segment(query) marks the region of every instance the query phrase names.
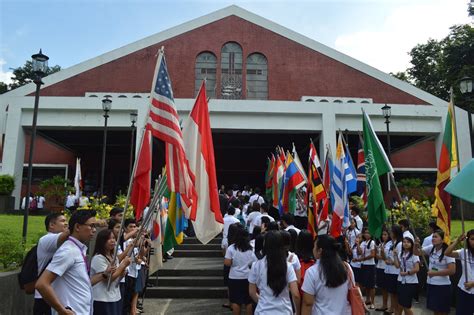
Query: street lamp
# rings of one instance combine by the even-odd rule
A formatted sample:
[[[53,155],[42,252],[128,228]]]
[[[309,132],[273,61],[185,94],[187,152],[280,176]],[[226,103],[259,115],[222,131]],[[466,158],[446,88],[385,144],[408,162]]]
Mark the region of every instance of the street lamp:
[[[36,137],[36,130],[38,110],[39,104],[40,88],[43,83],[41,79],[45,76],[48,68],[48,63],[49,57],[43,54],[40,48],[39,53],[32,55],[32,63],[33,71],[35,75],[32,81],[36,84],[35,99],[30,144],[28,166],[27,186],[25,200],[24,218],[22,235],[24,244],[26,242],[29,208],[30,204],[30,200],[32,177],[32,168],[35,139]]]
[[[459,80],[459,88],[461,93],[467,97],[468,102],[472,101],[473,89],[473,81],[471,77],[466,76]],[[471,141],[471,157],[474,157],[474,147],[472,141],[472,118],[471,107],[470,109],[471,104],[468,103],[466,108],[468,115],[469,132],[469,136]]]
[[[135,132],[136,128],[135,123],[136,123],[138,114],[135,112],[131,112],[130,114],[131,130],[131,137],[130,162],[129,173],[131,177],[132,175],[133,162],[134,152],[134,144]]]
[[[101,180],[101,183],[99,193],[99,198],[102,198],[103,194],[104,186],[105,164],[106,155],[107,137],[107,125],[108,117],[109,117],[108,113],[111,109],[112,105],[112,100],[109,99],[109,96],[105,96],[105,97],[102,101],[102,106],[104,113],[103,117],[105,118],[104,125],[103,147],[102,158]]]
[[[390,161],[390,153],[391,149],[390,138],[390,131],[389,127],[391,114],[391,108],[389,105],[385,104],[381,109],[384,117],[387,130],[387,156]],[[387,174],[387,190],[389,191],[391,190],[390,186],[390,174]],[[391,220],[392,226],[394,223],[394,218],[391,210],[390,217],[391,215]]]

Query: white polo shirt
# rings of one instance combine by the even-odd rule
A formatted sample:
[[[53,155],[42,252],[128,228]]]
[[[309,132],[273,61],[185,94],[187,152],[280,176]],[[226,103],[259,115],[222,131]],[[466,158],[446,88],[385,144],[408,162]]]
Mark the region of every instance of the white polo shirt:
[[[409,253],[401,253],[403,254],[399,254],[400,270],[400,271],[407,272],[412,270],[416,264],[420,262],[420,261],[419,257],[413,254],[409,257]],[[418,283],[418,279],[417,274],[414,274],[402,276],[403,275],[399,274],[397,280],[403,284],[416,284]]]
[[[251,196],[250,195],[249,202],[252,206],[253,204],[253,202],[257,201],[260,205],[264,203],[264,198],[257,194],[255,194]]]
[[[252,234],[253,232],[253,230],[256,225],[256,221],[261,215],[262,214],[258,211],[254,211],[247,215],[247,224],[249,233]]]
[[[290,225],[283,230],[288,231],[291,229],[295,230],[297,233],[298,234],[299,234],[301,230],[297,228],[293,225]]]
[[[269,218],[270,222],[274,222],[275,221],[273,217],[272,217],[266,212],[262,213],[261,214],[261,215],[257,217],[254,221],[255,221],[255,226],[261,226],[262,222],[262,217],[264,217],[264,216]]]
[[[372,250],[375,250],[376,245],[374,240],[369,240],[367,241],[363,241],[361,244],[362,253],[361,257],[366,257],[370,255]],[[370,259],[362,261],[362,265],[375,265],[375,259],[373,258]]]
[[[54,290],[60,302],[64,307],[68,306],[78,315],[93,314],[92,299],[92,289],[88,271],[86,258],[87,246],[83,244],[71,235],[68,240],[56,251],[50,264],[48,265],[47,270],[58,276],[52,284]],[[52,309],[52,314],[57,314],[56,310]]]
[[[92,287],[93,291],[93,300],[103,302],[116,302],[121,299],[120,288],[119,286],[120,278],[118,278],[111,283],[110,290],[107,289],[108,280],[103,280],[97,283]],[[92,258],[90,272],[91,277],[98,273],[105,272],[110,263],[104,255],[98,254]],[[118,257],[116,260],[116,266],[118,266]]]
[[[387,264],[385,269],[385,273],[388,274],[394,274],[398,275],[400,271],[400,269],[395,267],[393,263],[394,262],[394,258],[392,246],[395,246],[395,242],[394,244],[393,241],[391,241],[386,243],[385,252],[386,258],[391,260],[392,264]],[[402,243],[401,241],[396,244],[396,249],[398,253],[401,253],[402,249]]]
[[[462,267],[462,275],[458,283],[458,287],[465,292],[469,294],[474,295],[474,288],[467,290],[466,289],[464,285],[464,284],[466,277],[466,269],[464,265],[464,256],[466,252],[467,254],[467,273],[469,281],[472,281],[474,278],[474,255],[470,254],[468,250],[464,251],[463,249],[459,249],[461,250],[457,250]]]
[[[224,220],[223,235],[221,246],[222,249],[226,249],[228,245],[228,232],[230,225],[235,224],[233,223],[238,223],[241,221],[232,215],[226,214],[225,215],[223,219]]]
[[[61,233],[53,233],[49,232],[39,239],[37,246],[37,254],[38,276],[45,269],[46,265],[53,257],[58,247],[57,248],[58,239]],[[42,299],[41,294],[35,289],[35,299]]]
[[[357,251],[357,246],[353,246],[355,247],[352,247],[352,257],[353,259],[357,259],[360,258],[360,257]],[[354,268],[361,268],[361,262],[359,261],[355,261],[351,260],[350,265]]]
[[[429,255],[429,270],[435,270],[439,271],[447,269],[449,264],[455,263],[455,259],[451,257],[444,255],[441,261],[438,259],[441,257],[442,249],[435,250],[431,253],[432,248],[433,250],[433,245],[423,247],[423,252],[427,255]],[[451,283],[449,276],[434,276],[432,277],[427,277],[427,283],[433,285],[450,285]]]
[[[247,279],[250,271],[249,264],[258,260],[254,253],[252,249],[246,250],[248,251],[243,252],[237,249],[233,243],[227,249],[225,256],[226,259],[231,259],[232,263],[229,274],[229,279]]]

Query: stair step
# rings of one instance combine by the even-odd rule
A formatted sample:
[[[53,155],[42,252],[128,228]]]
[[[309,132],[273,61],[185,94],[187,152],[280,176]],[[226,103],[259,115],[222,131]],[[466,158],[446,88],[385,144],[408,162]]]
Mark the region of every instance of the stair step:
[[[164,276],[160,277],[149,277],[150,282],[158,285],[155,287],[195,287],[193,286],[200,287],[219,287],[224,285],[222,276]]]
[[[197,238],[193,237],[187,237],[189,238],[184,238],[183,244],[202,244]],[[211,240],[208,244],[221,244],[222,242],[222,237],[218,237]]]
[[[213,298],[225,298],[227,295],[227,287],[222,286],[212,287],[188,287],[190,286],[183,287],[162,286],[158,287],[148,287],[146,293],[147,297],[156,298],[192,298],[196,299]]]
[[[221,246],[220,244],[205,244],[207,245],[201,244],[181,244],[176,247],[175,250],[217,250],[222,251]]]
[[[158,277],[194,277],[198,276],[223,277],[223,267],[219,269],[162,269],[158,271]]]
[[[217,250],[195,250],[191,251],[187,250],[176,250],[172,253],[174,257],[223,257],[222,252],[223,251]]]

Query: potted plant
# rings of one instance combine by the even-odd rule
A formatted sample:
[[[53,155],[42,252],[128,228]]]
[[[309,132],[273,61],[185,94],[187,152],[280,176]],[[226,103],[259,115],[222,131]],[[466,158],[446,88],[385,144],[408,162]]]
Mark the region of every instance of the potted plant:
[[[44,193],[46,200],[47,207],[50,211],[55,212],[59,212],[64,210],[64,206],[65,202],[66,194],[68,190],[73,190],[73,188],[69,186],[70,182],[66,179],[60,176],[56,176],[45,180],[40,183],[40,190]]]
[[[0,212],[4,212],[8,210],[13,210],[14,208],[14,204],[15,198],[11,196],[12,193],[15,187],[14,178],[13,176],[6,174],[4,175],[0,175]]]

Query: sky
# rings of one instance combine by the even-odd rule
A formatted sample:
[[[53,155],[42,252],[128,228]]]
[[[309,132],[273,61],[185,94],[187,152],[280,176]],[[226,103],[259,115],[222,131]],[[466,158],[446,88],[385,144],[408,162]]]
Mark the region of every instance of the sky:
[[[49,66],[59,65],[64,69],[99,55],[233,4],[273,21],[385,72],[403,71],[410,65],[408,52],[417,44],[426,42],[429,38],[442,39],[449,33],[449,27],[456,24],[473,23],[467,14],[467,0],[277,0],[232,1],[216,0],[176,0],[172,1],[146,0],[0,0],[0,81],[10,83],[11,69],[21,66],[42,48],[43,52],[50,57]]]

